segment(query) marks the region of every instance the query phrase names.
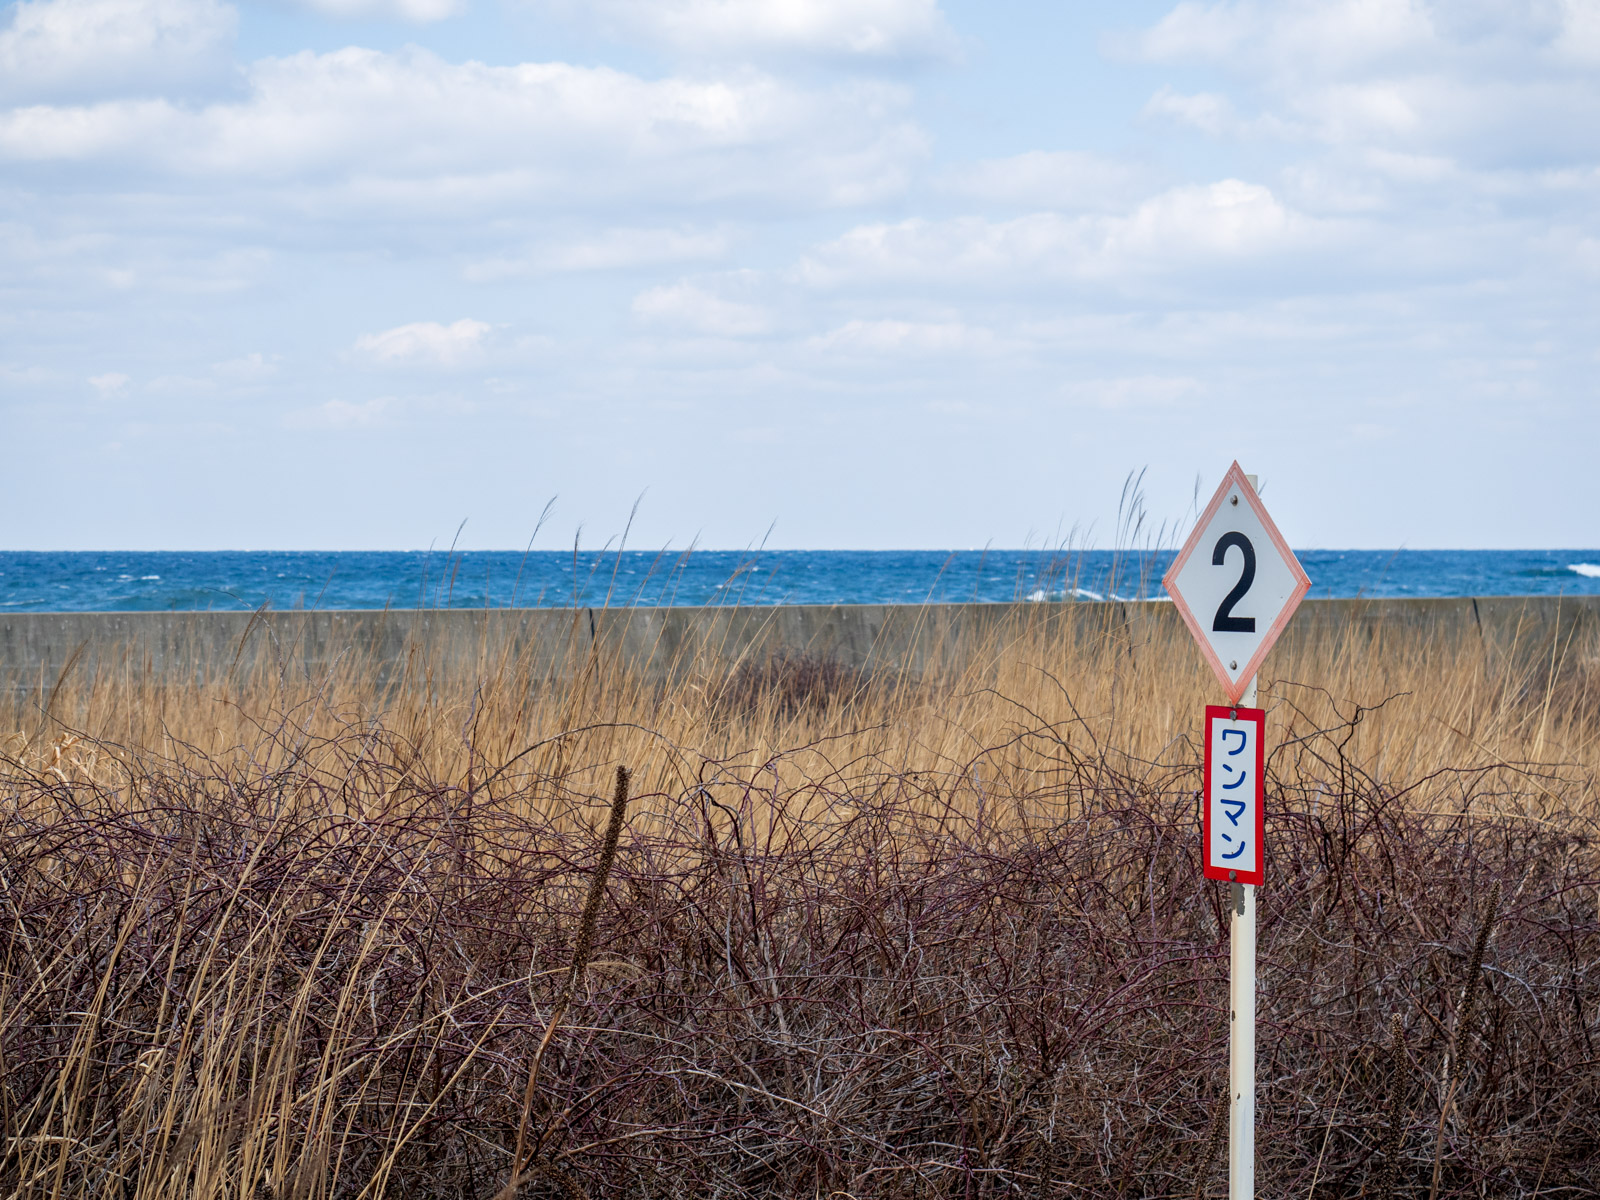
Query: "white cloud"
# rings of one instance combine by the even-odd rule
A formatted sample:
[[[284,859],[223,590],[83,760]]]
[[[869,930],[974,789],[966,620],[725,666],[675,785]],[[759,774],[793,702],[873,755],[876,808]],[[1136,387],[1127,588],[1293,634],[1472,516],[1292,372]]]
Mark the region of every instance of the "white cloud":
[[[426,24],[446,19],[464,10],[466,0],[296,0],[302,5],[325,16],[344,19],[380,17],[399,20],[414,24]]]
[[[198,81],[219,81],[230,68],[228,57],[238,23],[235,9],[216,0],[22,0],[12,8],[10,27],[0,32],[0,97],[13,102],[70,99],[112,95],[172,93]]]
[[[943,182],[948,191],[980,201],[1053,210],[1077,210],[1107,207],[1128,200],[1146,173],[1133,165],[1093,154],[1065,151],[1035,151],[1004,158],[981,160],[950,173]]]
[[[1283,72],[1343,73],[1425,48],[1433,42],[1437,32],[1429,5],[1418,0],[1230,0],[1212,5],[1186,0],[1133,42],[1137,53],[1153,61],[1211,61],[1231,67],[1268,66]]]
[[[1128,216],[1106,224],[1104,250],[1114,259],[1141,259],[1150,264],[1167,259],[1243,257],[1301,247],[1317,239],[1319,231],[1312,221],[1286,208],[1267,187],[1230,178],[1210,185],[1189,185],[1171,189],[1143,203]]]
[[[1342,147],[1377,147],[1421,155],[1446,155],[1487,170],[1591,161],[1600,150],[1600,78],[1591,68],[1600,58],[1600,6],[1593,0],[1549,0],[1517,4],[1422,0],[1230,0],[1221,4],[1181,3],[1152,28],[1123,44],[1136,56],[1154,62],[1214,64],[1258,92],[1260,115],[1244,117],[1236,113],[1241,97],[1209,93],[1182,95],[1163,87],[1146,109],[1216,135],[1266,134]]]
[[[355,402],[338,399],[328,401],[312,408],[296,410],[286,415],[285,423],[289,428],[335,430],[370,428],[385,422],[394,407],[394,399],[390,397],[376,397],[365,401]]]
[[[268,382],[278,373],[278,355],[269,356],[259,352],[216,362],[201,370],[193,372],[169,372],[152,378],[142,389],[150,395],[195,396],[219,397],[224,395],[260,394]]]
[[[647,80],[618,70],[551,63],[497,67],[475,62],[452,64],[416,47],[396,54],[350,48],[258,61],[245,72],[249,95],[242,101],[189,106],[162,99],[124,100],[81,106],[37,106],[0,112],[0,161],[79,164],[214,188],[236,183],[293,188],[299,204],[331,195],[367,220],[375,209],[458,215],[466,208],[520,208],[534,201],[570,206],[641,199],[659,204],[725,204],[753,198],[795,206],[854,204],[899,193],[926,146],[921,133],[905,116],[905,89],[859,82],[810,91],[748,69],[720,78]]]
[[[957,42],[935,0],[595,0],[582,8],[612,31],[658,43],[694,57],[786,53],[873,59],[953,55]]]
[[[801,277],[820,285],[892,279],[938,279],[996,283],[1068,279],[1129,283],[1131,275],[1169,274],[1200,266],[1209,270],[1317,248],[1334,238],[1333,227],[1289,209],[1265,187],[1237,180],[1225,180],[1209,185],[1188,185],[1163,191],[1120,216],[1079,216],[1043,212],[1002,222],[971,216],[942,221],[913,219],[897,223],[860,226],[811,253],[801,265]]]
[[[1145,106],[1145,114],[1166,118],[1214,136],[1235,131],[1240,123],[1229,97],[1215,93],[1180,94],[1168,87],[1162,87]]]
[[[1556,47],[1562,55],[1578,62],[1590,64],[1600,63],[1600,0],[1559,0],[1563,18],[1561,31],[1556,40]]]
[[[991,330],[972,326],[960,321],[933,322],[880,319],[876,320],[853,320],[825,334],[809,339],[808,346],[817,351],[873,355],[935,355],[955,353],[994,353],[1002,348],[1000,341]]]
[[[483,282],[561,272],[622,270],[720,258],[727,253],[731,241],[727,233],[720,231],[701,232],[669,229],[614,228],[592,237],[570,242],[547,244],[525,254],[504,255],[471,264],[464,273],[469,280]]]
[[[771,315],[758,305],[726,299],[702,287],[689,283],[650,288],[635,297],[632,308],[636,317],[648,324],[670,330],[721,337],[745,337],[766,333],[771,327]]]
[[[353,348],[360,355],[379,365],[394,366],[428,364],[452,367],[475,358],[481,350],[486,336],[494,328],[486,322],[463,318],[448,325],[436,322],[417,322],[358,337]]]
[[[22,387],[31,387],[43,384],[59,383],[63,377],[61,372],[37,365],[21,366],[0,361],[0,380],[7,384]],[[69,377],[76,383],[78,377],[75,374]]]
[[[118,372],[111,372],[89,377],[88,382],[100,396],[107,398],[121,393],[130,381],[129,375]]]
[[[1075,380],[1063,386],[1062,394],[1070,400],[1109,409],[1132,408],[1168,408],[1191,398],[1200,390],[1200,381],[1188,376],[1147,375]]]
[[[277,356],[267,356],[257,351],[240,357],[218,362],[212,365],[213,378],[233,384],[253,384],[263,382],[276,374],[278,369]]]

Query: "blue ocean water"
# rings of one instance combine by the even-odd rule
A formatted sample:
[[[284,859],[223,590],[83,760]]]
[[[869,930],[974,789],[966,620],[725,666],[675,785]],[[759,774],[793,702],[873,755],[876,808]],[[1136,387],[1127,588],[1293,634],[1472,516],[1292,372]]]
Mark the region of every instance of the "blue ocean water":
[[[333,609],[664,604],[895,603],[1034,600],[1039,602],[1157,597],[1172,552],[1005,550],[965,551],[705,551],[681,552],[257,552],[0,552],[0,611],[248,610],[260,607]],[[1462,550],[1298,551],[1317,597],[1600,594],[1600,550]]]

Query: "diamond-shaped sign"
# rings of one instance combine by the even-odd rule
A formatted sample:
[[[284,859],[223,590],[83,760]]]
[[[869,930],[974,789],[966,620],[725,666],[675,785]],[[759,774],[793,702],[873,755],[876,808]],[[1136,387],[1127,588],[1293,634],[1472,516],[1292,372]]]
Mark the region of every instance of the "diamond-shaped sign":
[[[1277,529],[1237,462],[1233,464],[1162,582],[1235,705],[1310,587],[1309,579]]]

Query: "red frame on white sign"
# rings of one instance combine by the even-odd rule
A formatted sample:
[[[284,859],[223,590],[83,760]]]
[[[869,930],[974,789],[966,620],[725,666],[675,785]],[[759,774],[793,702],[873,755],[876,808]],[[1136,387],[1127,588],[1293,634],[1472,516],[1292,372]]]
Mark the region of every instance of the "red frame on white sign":
[[[1265,851],[1264,830],[1264,763],[1265,757],[1264,710],[1227,705],[1206,706],[1204,730],[1204,765],[1202,799],[1202,849],[1204,878],[1258,885],[1264,882]],[[1254,833],[1257,848],[1256,869],[1248,871],[1212,859],[1212,822],[1213,722],[1218,719],[1255,724],[1255,739],[1253,807],[1255,812]]]
[[[1267,512],[1236,460],[1227,472],[1212,499],[1197,521],[1189,538],[1163,578],[1163,584],[1231,701],[1239,700],[1311,586],[1309,578]],[[1295,587],[1255,651],[1235,677],[1230,677],[1202,622],[1196,615],[1175,584],[1180,572],[1208,533],[1213,519],[1229,494],[1236,491],[1251,508],[1295,580]]]

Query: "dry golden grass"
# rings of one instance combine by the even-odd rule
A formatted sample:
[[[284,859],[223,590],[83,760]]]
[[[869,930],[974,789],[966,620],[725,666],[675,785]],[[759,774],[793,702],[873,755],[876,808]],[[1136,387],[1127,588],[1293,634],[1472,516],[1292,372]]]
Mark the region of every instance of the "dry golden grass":
[[[3,1194],[39,1198],[495,1196],[528,1129],[531,1196],[1039,1196],[1196,1194],[1224,1058],[1225,922],[1216,889],[1198,878],[1193,827],[1200,713],[1217,689],[1181,630],[1089,608],[1075,629],[1039,619],[951,653],[917,678],[888,666],[871,676],[811,659],[684,661],[665,685],[596,656],[549,675],[518,661],[432,662],[424,646],[391,682],[353,657],[314,677],[253,667],[178,686],[124,671],[11,698],[0,802],[0,1105]],[[1263,905],[1262,1181],[1276,1195],[1355,1194],[1369,1177],[1425,1190],[1437,1149],[1446,1194],[1518,1194],[1593,1184],[1600,1147],[1592,1053],[1600,924],[1594,805],[1600,676],[1591,639],[1494,646],[1357,626],[1302,634],[1269,659],[1260,694],[1269,716],[1274,841]],[[631,768],[635,793],[585,983],[527,1100],[530,1055],[555,1022],[615,770]],[[1454,1028],[1488,881],[1508,896],[1473,1029]],[[1436,1093],[1444,1046],[1460,1046],[1459,1096],[1442,1116]],[[1393,1016],[1407,1029],[1407,1079],[1395,1084]]]
[[[1011,754],[993,755],[1020,727],[1049,726],[1069,745],[1151,763],[1192,762],[1203,706],[1220,700],[1218,686],[1175,621],[1124,622],[1087,611],[1074,635],[1061,622],[1025,621],[979,644],[936,650],[920,679],[886,668],[871,676],[801,656],[744,664],[706,653],[679,664],[674,682],[664,686],[612,659],[579,657],[558,672],[506,657],[464,664],[438,660],[422,645],[390,683],[354,654],[318,674],[257,664],[182,685],[126,670],[70,677],[53,691],[14,694],[0,714],[12,754],[35,767],[96,773],[112,759],[148,752],[170,760],[257,761],[267,730],[293,727],[302,740],[330,739],[379,725],[405,743],[414,768],[433,780],[459,781],[513,764],[603,793],[614,763],[632,763],[641,790],[672,792],[692,782],[706,759],[753,770],[779,753],[806,776],[863,761],[894,772],[959,773],[980,748],[1005,767],[1018,794],[1027,794],[1028,770],[1049,765],[1020,743]],[[1289,639],[1268,661],[1259,689],[1274,744],[1356,720],[1346,751],[1351,763],[1375,777],[1413,780],[1441,767],[1465,771],[1501,764],[1548,769],[1554,780],[1529,804],[1587,804],[1600,757],[1600,645],[1588,631],[1519,643],[1514,628],[1503,646],[1398,627],[1321,629]],[[295,745],[268,739],[274,755]]]

